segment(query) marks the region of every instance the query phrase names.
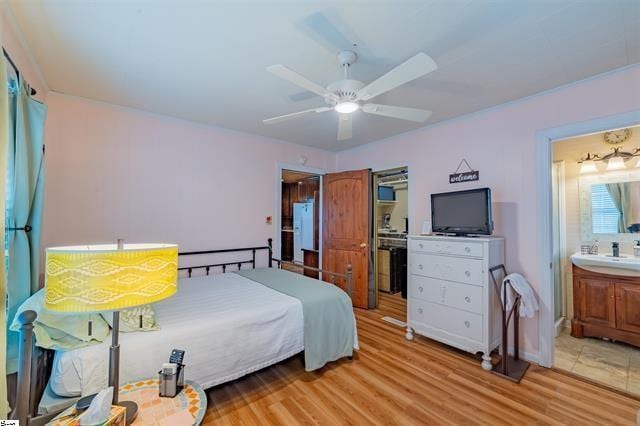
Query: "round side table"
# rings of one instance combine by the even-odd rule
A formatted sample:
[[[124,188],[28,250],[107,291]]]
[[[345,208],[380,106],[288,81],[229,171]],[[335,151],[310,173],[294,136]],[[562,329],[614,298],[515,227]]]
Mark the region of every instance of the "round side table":
[[[138,403],[138,414],[132,425],[138,426],[176,424],[184,422],[186,411],[193,417],[193,424],[198,425],[202,422],[207,406],[207,396],[199,385],[186,379],[184,389],[174,398],[159,397],[159,379],[149,379],[126,383],[120,386],[119,401],[132,401]]]

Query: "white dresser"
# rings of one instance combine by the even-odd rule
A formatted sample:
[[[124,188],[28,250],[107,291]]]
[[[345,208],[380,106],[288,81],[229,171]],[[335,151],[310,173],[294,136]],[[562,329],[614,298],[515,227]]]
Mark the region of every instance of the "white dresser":
[[[500,344],[501,317],[499,300],[489,273],[489,268],[504,263],[504,237],[480,237],[410,236],[408,240],[408,317],[406,338],[411,341],[416,333],[472,353],[483,352],[482,368],[491,371],[490,352]]]

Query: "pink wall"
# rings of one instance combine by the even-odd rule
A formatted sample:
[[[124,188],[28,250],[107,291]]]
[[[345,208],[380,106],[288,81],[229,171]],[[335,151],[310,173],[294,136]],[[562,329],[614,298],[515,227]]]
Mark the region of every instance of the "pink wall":
[[[376,170],[408,165],[410,176],[410,230],[419,234],[422,221],[430,217],[428,202],[430,193],[449,191],[485,186],[491,187],[494,203],[496,234],[506,236],[506,260],[508,270],[524,273],[536,289],[539,284],[538,222],[537,213],[535,157],[536,135],[538,131],[563,125],[640,109],[640,66],[635,66],[492,109],[338,153],[336,163],[338,171],[370,167]],[[480,171],[480,182],[450,185],[447,176],[454,171],[462,158],[466,158],[472,167]],[[535,355],[538,351],[538,322],[536,318],[524,322],[524,350]]]
[[[11,12],[6,9],[9,7],[0,3],[0,29],[2,33],[2,44],[27,81],[33,88],[37,90],[37,94],[35,98],[41,101],[45,101],[48,90],[44,82],[40,79],[40,75],[36,71],[35,67],[29,59],[29,55],[20,41],[20,36],[10,14]]]
[[[43,234],[43,246],[80,243],[112,242],[119,238],[134,242],[176,242],[184,250],[223,248],[261,244],[274,235],[273,225],[265,225],[265,216],[275,214],[276,169],[279,162],[297,164],[300,155],[306,156],[310,167],[333,170],[335,165],[335,154],[265,138],[202,125],[51,92],[47,99],[49,109],[46,127],[46,183]]]

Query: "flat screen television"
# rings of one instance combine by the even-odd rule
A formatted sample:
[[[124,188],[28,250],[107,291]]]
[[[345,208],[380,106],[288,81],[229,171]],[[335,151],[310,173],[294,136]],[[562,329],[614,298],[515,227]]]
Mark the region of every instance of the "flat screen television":
[[[493,224],[491,206],[491,188],[481,188],[469,190],[435,194],[431,194],[431,209],[432,229],[434,233],[440,233],[460,235],[469,235],[473,234],[486,235],[491,235],[493,230]]]

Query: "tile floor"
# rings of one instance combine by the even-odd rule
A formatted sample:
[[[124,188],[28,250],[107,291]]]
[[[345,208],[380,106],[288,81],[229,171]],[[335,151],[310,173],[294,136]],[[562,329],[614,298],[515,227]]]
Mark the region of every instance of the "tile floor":
[[[584,338],[580,339],[571,337],[569,329],[565,329],[555,340],[554,367],[572,372],[574,374],[626,391],[640,397],[640,349],[630,345],[593,338]]]

